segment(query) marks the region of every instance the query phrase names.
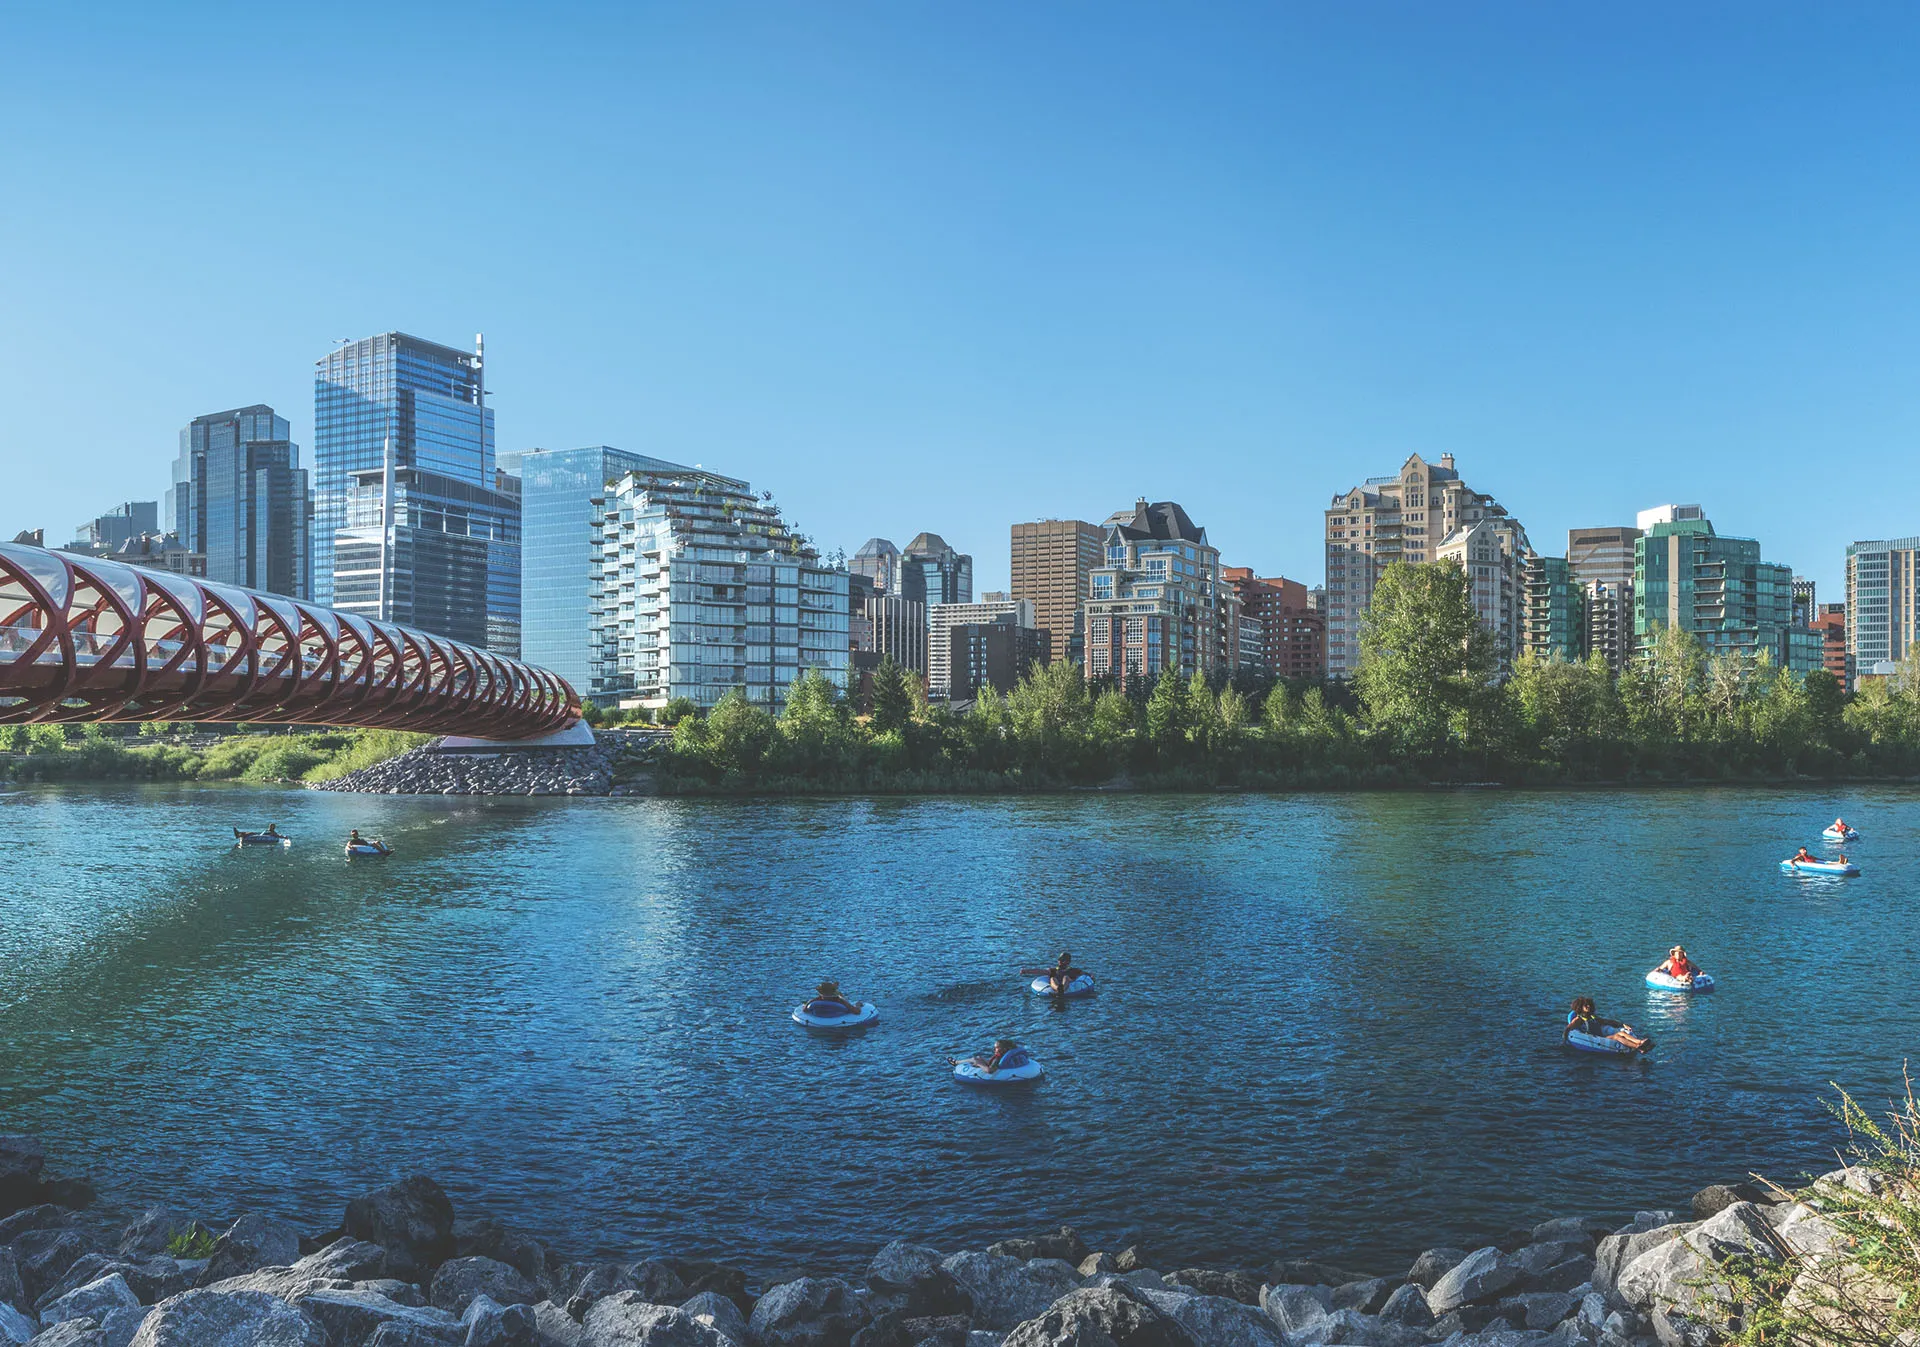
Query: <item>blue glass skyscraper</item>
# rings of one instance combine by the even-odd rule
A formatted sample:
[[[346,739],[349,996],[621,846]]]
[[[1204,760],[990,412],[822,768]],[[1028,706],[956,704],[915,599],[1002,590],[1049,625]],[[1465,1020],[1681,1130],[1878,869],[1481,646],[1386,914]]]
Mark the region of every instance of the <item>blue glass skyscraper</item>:
[[[268,405],[257,404],[198,417],[181,431],[169,502],[170,521],[185,548],[204,557],[206,578],[219,582],[302,598],[310,598],[311,576],[309,557],[312,494],[287,422]]]
[[[629,473],[695,474],[697,469],[607,446],[569,449],[535,449],[501,454],[502,471],[518,475],[522,495],[521,570],[522,613],[521,658],[558,673],[583,692],[589,687],[593,653],[590,626],[594,588],[594,524],[599,512],[593,502],[605,495],[607,487]]]
[[[485,404],[483,347],[478,337],[471,353],[393,331],[344,345],[317,362],[315,385],[313,570],[317,601],[485,645],[498,654],[519,654],[519,503],[517,493],[496,474],[493,412]]]

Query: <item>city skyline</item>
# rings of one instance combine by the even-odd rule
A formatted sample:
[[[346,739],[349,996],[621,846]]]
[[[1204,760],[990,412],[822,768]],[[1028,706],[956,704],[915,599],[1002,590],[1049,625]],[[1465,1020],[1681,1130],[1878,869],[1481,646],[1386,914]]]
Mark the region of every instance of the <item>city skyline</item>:
[[[0,163],[27,208],[0,216],[0,242],[14,258],[0,348],[0,451],[16,475],[3,526],[62,531],[116,499],[159,497],[173,432],[205,409],[263,402],[288,414],[296,444],[315,445],[304,374],[334,338],[396,328],[449,341],[489,333],[502,451],[607,444],[773,484],[826,550],[851,552],[883,522],[907,516],[981,559],[977,590],[1007,586],[1003,528],[1021,519],[1095,517],[1135,494],[1184,502],[1234,563],[1316,582],[1317,515],[1362,465],[1459,454],[1553,552],[1567,528],[1625,523],[1650,502],[1691,499],[1837,594],[1848,541],[1913,532],[1897,507],[1808,510],[1796,483],[1838,454],[1862,466],[1892,502],[1915,494],[1920,413],[1904,375],[1920,267],[1902,246],[1915,201],[1902,167],[1917,117],[1898,66],[1920,17],[1888,10],[1838,25],[1788,11],[1578,14],[1489,5],[1469,19],[1392,6],[1331,12],[1241,9],[1192,18],[1121,6],[1091,26],[1063,13],[587,11],[571,26],[499,17],[469,33],[422,15],[391,16],[371,49],[342,26],[300,36],[301,61],[259,65],[244,54],[291,40],[292,15],[184,12],[168,25],[15,10],[0,22]],[[474,188],[453,192],[398,138],[335,154],[332,108],[367,102],[401,124],[461,105]],[[230,69],[247,118],[193,97],[166,73],[202,61]],[[95,470],[79,481],[39,447],[65,440],[81,405]],[[249,188],[208,213],[190,195],[240,167]],[[274,297],[246,312],[201,301],[243,286]],[[421,66],[404,58],[429,31],[451,58]]]

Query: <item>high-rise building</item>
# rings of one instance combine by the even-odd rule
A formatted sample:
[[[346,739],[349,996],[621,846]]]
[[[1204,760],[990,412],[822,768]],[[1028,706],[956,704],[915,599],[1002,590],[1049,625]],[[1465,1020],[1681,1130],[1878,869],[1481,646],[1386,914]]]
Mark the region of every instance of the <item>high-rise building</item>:
[[[1594,581],[1617,586],[1631,585],[1635,564],[1635,543],[1643,534],[1639,528],[1623,525],[1569,529],[1566,561],[1573,583],[1583,588]]]
[[[973,596],[971,556],[957,551],[936,534],[922,532],[910,542],[901,557],[902,584],[899,592],[905,597],[927,603],[930,612],[937,605],[971,603]]]
[[[1242,626],[1240,666],[1258,668],[1279,678],[1319,680],[1326,676],[1325,620],[1323,614],[1313,606],[1313,592],[1300,582],[1281,577],[1257,578],[1249,568],[1223,567],[1220,572],[1223,588],[1229,586],[1238,594],[1243,615],[1258,623],[1258,652],[1251,651],[1247,626]]]
[[[849,665],[848,574],[825,563],[773,506],[740,481],[698,470],[674,472],[629,472],[604,490],[594,531],[595,569],[591,626],[595,649],[589,693],[599,700],[654,709],[682,696],[707,709],[736,687],[751,701],[777,712],[802,670],[816,670],[845,690]]]
[[[1580,591],[1585,629],[1585,649],[1588,654],[1600,653],[1615,674],[1624,672],[1635,651],[1633,599],[1632,582],[1618,583],[1600,580],[1585,582]]]
[[[342,580],[362,609],[382,593],[391,600],[409,581],[395,572],[367,578],[368,565],[392,567],[417,542],[421,559],[445,552],[451,564],[428,584],[460,587],[442,596],[423,595],[416,612],[458,614],[463,632],[473,630],[472,613],[485,614],[479,629],[518,642],[520,576],[517,484],[496,471],[493,412],[485,403],[483,342],[470,353],[394,331],[345,344],[315,363],[313,587],[316,600],[339,607]],[[422,539],[368,550],[383,534],[405,531],[445,531],[488,544],[481,550]],[[385,499],[390,469],[396,512],[403,494],[410,514],[395,513],[385,524],[368,507]],[[489,570],[482,576],[467,563],[475,550],[486,551]],[[473,637],[437,628],[418,615],[412,620],[424,629],[466,640]],[[499,654],[517,653],[517,648],[488,646]],[[343,544],[352,556],[335,557]]]
[[[948,647],[948,697],[955,701],[973,700],[987,686],[1003,694],[1013,690],[1034,666],[1047,664],[1050,654],[1050,637],[1048,631],[1018,624],[1018,613],[1006,612],[989,621],[950,624],[946,628]]]
[[[158,533],[159,503],[134,501],[119,504],[77,527],[74,544],[65,550],[83,552],[92,555],[107,555],[117,551],[129,540]]]
[[[929,630],[927,609],[925,603],[889,594],[877,594],[864,600],[864,615],[872,630],[872,648],[882,658],[891,658],[903,668],[923,677],[927,674],[929,659],[928,648]]]
[[[1524,648],[1540,659],[1558,658],[1577,662],[1586,655],[1586,637],[1581,588],[1573,579],[1569,559],[1534,554],[1525,560]]]
[[[1819,611],[1814,580],[1796,575],[1792,582],[1793,621],[1796,625],[1810,627]]]
[[[1416,454],[1408,457],[1397,475],[1372,478],[1334,497],[1326,513],[1326,579],[1327,669],[1332,677],[1349,678],[1358,670],[1360,622],[1384,567],[1396,561],[1429,562],[1439,559],[1440,549],[1451,541],[1455,554],[1468,550],[1462,532],[1483,519],[1505,519],[1507,512],[1492,496],[1471,490],[1458,475],[1453,454],[1442,455],[1436,467]],[[1519,560],[1527,548],[1513,549],[1514,537],[1495,537],[1501,560],[1482,564],[1499,566],[1503,572],[1489,597],[1497,608],[1503,588],[1517,597]],[[1513,524],[1518,543],[1525,535]]]
[[[1221,602],[1218,552],[1179,504],[1138,499],[1131,511],[1119,511],[1105,522],[1102,564],[1091,573],[1085,609],[1087,676],[1156,678],[1168,667],[1184,675],[1215,670],[1220,664],[1218,607]]]
[[[688,475],[698,470],[645,455],[603,445],[568,449],[534,449],[500,454],[502,469],[518,477],[520,493],[521,658],[564,676],[577,690],[590,686],[593,645],[591,635],[592,589],[595,570],[594,525],[607,487],[630,471]]]
[[[184,548],[205,558],[205,576],[212,581],[304,599],[312,595],[310,549],[314,497],[287,422],[268,405],[257,404],[199,416],[181,430],[168,501],[169,516]]]
[[[1507,665],[1525,644],[1525,568],[1527,558],[1533,554],[1524,530],[1513,520],[1502,515],[1488,515],[1456,528],[1433,550],[1433,560],[1458,562],[1468,578],[1470,595],[1479,620],[1493,636],[1501,665]]]
[[[1697,507],[1662,507],[1679,510],[1695,509],[1696,515],[1677,514],[1671,519],[1648,519],[1649,512],[1641,512],[1648,531],[1637,543],[1634,591],[1636,649],[1645,652],[1657,627],[1691,631],[1710,652],[1767,653],[1780,668],[1795,669],[1806,662],[1812,648],[1792,638],[1792,568],[1763,561],[1758,541],[1716,534],[1710,520],[1697,515]]]
[[[850,573],[866,576],[871,581],[878,592],[912,598],[917,596],[906,594],[902,587],[902,556],[898,548],[887,538],[873,537],[861,546],[848,564]],[[918,601],[925,603],[925,596],[923,592],[918,596]],[[916,572],[915,579],[923,578]]]
[[[1846,607],[1844,603],[1822,605],[1812,624],[1813,629],[1820,634],[1822,641],[1822,667],[1840,681],[1843,687],[1851,687],[1853,682],[1849,661],[1847,641]]]
[[[1030,629],[1035,627],[1034,606],[1031,600],[1014,600],[1004,593],[995,592],[982,595],[981,601],[931,605],[927,609],[928,634],[927,645],[927,696],[936,700],[952,697],[950,629],[960,625],[990,623],[1006,618],[1016,626]]]
[[[1846,590],[1845,624],[1851,670],[1855,678],[1879,672],[1875,666],[1900,661],[1920,636],[1920,584],[1916,584],[1916,566],[1920,559],[1920,536],[1893,539],[1856,541],[1847,548],[1845,580]]]
[[[1104,531],[1097,525],[1081,520],[1048,519],[1011,525],[1011,592],[1013,598],[1033,600],[1036,625],[1050,634],[1051,657],[1085,664],[1082,606],[1087,594],[1089,576],[1102,562]]]

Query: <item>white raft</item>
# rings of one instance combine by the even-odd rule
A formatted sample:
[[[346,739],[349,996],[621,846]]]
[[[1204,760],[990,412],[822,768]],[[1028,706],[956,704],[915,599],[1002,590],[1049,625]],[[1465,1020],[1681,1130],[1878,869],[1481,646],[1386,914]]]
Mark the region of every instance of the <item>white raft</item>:
[[[851,1013],[836,1009],[828,1012],[819,1001],[810,1001],[795,1008],[791,1017],[794,1022],[811,1030],[839,1031],[860,1028],[874,1023],[878,1018],[877,1007],[867,1001],[859,1003],[858,1009]]]
[[[381,842],[368,842],[354,843],[345,843],[345,854],[349,857],[361,856],[380,857],[390,855],[392,849]]]
[[[1649,1040],[1646,1048],[1637,1048],[1630,1046],[1611,1036],[1594,1035],[1570,1029],[1565,1032],[1566,1046],[1580,1051],[1605,1055],[1634,1056],[1650,1050],[1652,1045]]]
[[[288,836],[276,833],[251,832],[234,828],[235,846],[243,847],[252,846],[269,846],[273,845],[290,846],[292,839]]]
[[[1789,858],[1781,862],[1781,868],[1786,871],[1843,876],[1858,876],[1860,872],[1859,867],[1851,862],[1815,860],[1800,860]]]
[[[1095,987],[1095,980],[1091,974],[1083,972],[1067,984],[1061,995],[1067,998],[1077,998],[1093,994]],[[1034,994],[1049,995],[1053,994],[1051,980],[1044,976],[1031,980],[1030,989]]]
[[[1821,836],[1826,839],[1834,841],[1849,841],[1856,840],[1859,836],[1858,830],[1849,827],[1843,832],[1827,826],[1822,832]]]
[[[1000,1068],[990,1073],[970,1060],[959,1062],[952,1072],[955,1080],[965,1084],[992,1087],[1028,1084],[1039,1081],[1044,1075],[1043,1067],[1023,1050],[1008,1054]]]
[[[1657,968],[1647,974],[1645,980],[1647,986],[1661,990],[1686,993],[1708,993],[1714,991],[1715,983],[1713,977],[1705,972],[1697,972],[1690,982],[1677,978],[1661,969]]]

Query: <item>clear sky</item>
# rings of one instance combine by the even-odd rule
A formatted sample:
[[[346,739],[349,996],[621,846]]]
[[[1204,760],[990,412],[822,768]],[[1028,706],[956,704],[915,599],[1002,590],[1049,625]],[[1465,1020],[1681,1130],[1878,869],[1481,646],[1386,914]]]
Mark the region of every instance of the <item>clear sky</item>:
[[[1893,4],[1523,4],[719,3],[611,6],[7,5],[0,24],[0,533],[40,525],[61,540],[102,506],[162,491],[180,427],[197,413],[266,400],[311,444],[311,366],[336,340],[396,328],[460,346],[485,331],[501,448],[609,443],[747,476],[828,550],[932,529],[976,557],[976,588],[1005,584],[1010,522],[1052,515],[1100,519],[1142,494],[1181,501],[1232,563],[1318,583],[1327,497],[1418,452],[1454,452],[1469,483],[1508,504],[1543,552],[1563,553],[1567,526],[1622,522],[1660,501],[1701,501],[1721,531],[1754,536],[1836,598],[1847,540],[1920,532],[1920,173],[1920,8]]]

